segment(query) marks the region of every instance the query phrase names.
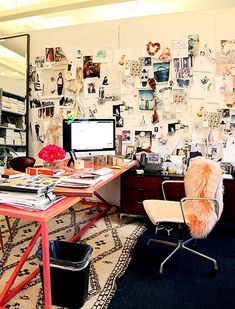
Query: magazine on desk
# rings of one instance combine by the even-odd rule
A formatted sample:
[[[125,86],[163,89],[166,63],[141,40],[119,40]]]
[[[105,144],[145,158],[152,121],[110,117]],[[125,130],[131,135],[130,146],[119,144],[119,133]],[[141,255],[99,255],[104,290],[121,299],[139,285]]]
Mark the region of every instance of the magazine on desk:
[[[58,183],[57,182],[56,186],[64,187],[77,188],[86,188],[91,186],[94,185],[102,180],[102,177],[96,176],[98,175],[86,174],[76,174],[66,177],[62,177]]]
[[[20,178],[15,179],[11,179],[7,181],[0,184],[0,191],[20,192],[29,193],[34,193],[40,195],[44,194],[43,193],[51,191],[54,186],[59,182],[60,178],[58,177],[52,177],[45,175],[39,174],[41,175],[34,176],[30,176],[26,175]]]

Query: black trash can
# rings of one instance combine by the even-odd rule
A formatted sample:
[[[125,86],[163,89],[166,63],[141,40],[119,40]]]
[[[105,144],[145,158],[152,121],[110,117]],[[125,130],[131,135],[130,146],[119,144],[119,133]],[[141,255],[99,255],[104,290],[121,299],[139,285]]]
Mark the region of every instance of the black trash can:
[[[59,306],[73,309],[77,309],[82,307],[86,301],[88,293],[89,273],[90,263],[91,259],[92,247],[83,243],[72,243],[58,240],[49,241],[50,266],[51,282],[51,286],[52,304]],[[41,277],[43,283],[42,249],[40,247],[36,253],[39,260],[39,264]]]

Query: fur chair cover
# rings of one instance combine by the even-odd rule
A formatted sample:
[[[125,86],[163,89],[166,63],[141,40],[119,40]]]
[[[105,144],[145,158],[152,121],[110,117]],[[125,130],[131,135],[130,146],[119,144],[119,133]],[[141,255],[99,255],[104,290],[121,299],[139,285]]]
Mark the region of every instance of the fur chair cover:
[[[216,198],[219,204],[218,214],[216,214],[215,209],[214,203],[209,201],[186,201],[183,206],[183,209],[185,213],[185,218],[189,225],[191,235],[196,238],[203,238],[207,236],[211,231],[220,217],[223,209],[223,192],[222,171],[218,163],[200,156],[197,157],[192,159],[191,160],[184,179],[184,182],[186,197],[207,197]]]

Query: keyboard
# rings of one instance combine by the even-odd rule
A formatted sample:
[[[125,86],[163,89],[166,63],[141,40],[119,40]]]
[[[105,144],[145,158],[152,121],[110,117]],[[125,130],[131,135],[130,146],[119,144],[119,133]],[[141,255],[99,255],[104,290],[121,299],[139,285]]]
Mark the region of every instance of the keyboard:
[[[92,172],[93,174],[101,176],[105,175],[109,173],[112,173],[113,171],[113,169],[109,168],[101,168],[99,169],[98,169]]]

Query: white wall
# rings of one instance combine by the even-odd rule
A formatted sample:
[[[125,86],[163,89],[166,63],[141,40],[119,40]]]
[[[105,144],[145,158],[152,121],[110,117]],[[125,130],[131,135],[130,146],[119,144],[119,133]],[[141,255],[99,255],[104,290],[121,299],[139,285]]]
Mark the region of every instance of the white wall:
[[[146,56],[146,43],[150,42],[161,42],[164,47],[170,46],[171,40],[179,36],[198,33],[200,40],[200,46],[203,47],[207,43],[214,53],[217,39],[235,39],[235,7],[230,9],[201,11],[195,12],[154,16],[137,18],[126,20],[88,24],[40,31],[30,32],[30,62],[33,63],[36,56],[41,56],[45,54],[45,47],[61,46],[68,59],[73,59],[76,54],[77,49],[81,49],[84,55],[92,55],[93,48],[98,47],[112,47],[114,51],[122,49],[129,59],[137,59],[142,56]],[[138,105],[137,90],[131,95],[122,95],[121,99],[126,102],[134,108],[134,115],[125,114],[124,127],[118,128],[118,132],[127,129],[131,129],[134,135],[134,130],[153,130],[153,126],[151,122],[152,111],[139,111]],[[123,75],[123,71],[114,63],[110,65],[104,66],[108,71],[113,70],[113,81],[116,87],[120,87],[120,80]],[[106,102],[105,105],[97,105],[98,112],[96,117],[112,116],[112,107],[110,102]],[[189,107],[184,115],[179,115],[183,122],[190,126],[192,122],[192,104],[196,101],[189,98]],[[37,158],[37,152],[43,146],[39,141],[31,140],[29,146],[30,154]],[[212,106],[212,110],[223,106],[223,100],[215,94],[217,102]],[[146,120],[146,126],[141,128],[138,124],[138,119],[143,112]],[[94,101],[85,100],[81,94],[80,98],[85,108]],[[35,121],[37,115],[34,109],[31,114],[31,121]],[[184,138],[182,131],[177,138]],[[213,65],[213,75],[215,71],[215,65]],[[134,143],[134,136],[132,136],[132,143]],[[205,137],[208,132],[204,131]]]

